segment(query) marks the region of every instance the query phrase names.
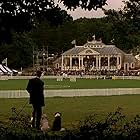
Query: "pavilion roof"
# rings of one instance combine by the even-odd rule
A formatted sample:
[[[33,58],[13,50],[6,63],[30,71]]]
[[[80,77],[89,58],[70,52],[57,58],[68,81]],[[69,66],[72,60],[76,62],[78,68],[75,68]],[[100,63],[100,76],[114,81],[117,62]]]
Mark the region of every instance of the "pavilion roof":
[[[131,63],[132,62],[136,62],[137,61],[135,57],[131,54],[126,54],[124,57],[124,62]]]
[[[81,47],[79,47],[77,46],[73,48],[68,50],[69,51],[64,52],[63,55],[77,55],[81,52],[85,50],[89,50],[88,49],[98,52],[99,54],[106,55],[115,55],[120,53],[125,55],[126,53],[121,50],[113,45],[106,45],[103,47],[98,47],[100,48],[96,47],[98,48],[93,47],[95,48],[87,47],[82,46],[84,47],[79,46]]]

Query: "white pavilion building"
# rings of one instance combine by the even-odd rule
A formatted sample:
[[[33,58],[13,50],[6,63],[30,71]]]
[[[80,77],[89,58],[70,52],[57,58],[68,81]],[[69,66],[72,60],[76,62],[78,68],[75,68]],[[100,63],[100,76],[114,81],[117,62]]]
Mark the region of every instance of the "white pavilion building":
[[[79,46],[75,45],[72,49],[70,49],[62,54],[63,55],[54,62],[54,67],[57,68],[61,69],[63,71],[82,71],[80,70],[97,71],[103,70],[110,71],[116,71],[121,70],[128,71],[135,70],[140,68],[140,61],[137,59],[131,54],[127,54],[123,51],[118,48],[114,45],[107,45],[102,42],[103,41],[98,41],[94,39],[91,41],[87,41],[83,46]]]

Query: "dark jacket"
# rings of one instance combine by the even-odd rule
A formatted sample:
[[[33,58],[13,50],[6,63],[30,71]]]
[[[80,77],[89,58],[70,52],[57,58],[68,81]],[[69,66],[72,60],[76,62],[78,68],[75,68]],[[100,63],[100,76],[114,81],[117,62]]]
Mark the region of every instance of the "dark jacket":
[[[44,82],[38,78],[37,77],[35,78],[29,80],[29,81],[26,89],[30,95],[30,104],[36,105],[39,106],[44,106],[45,105],[44,102],[44,93],[43,95],[44,87]]]

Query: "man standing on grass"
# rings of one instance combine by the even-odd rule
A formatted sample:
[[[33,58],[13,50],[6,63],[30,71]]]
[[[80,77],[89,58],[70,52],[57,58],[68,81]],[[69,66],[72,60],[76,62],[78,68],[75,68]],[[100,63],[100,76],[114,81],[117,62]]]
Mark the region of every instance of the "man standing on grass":
[[[40,123],[42,112],[42,108],[45,104],[44,103],[44,92],[43,94],[44,88],[44,83],[40,78],[42,74],[42,72],[41,71],[37,71],[36,73],[36,77],[32,79],[29,80],[28,84],[26,89],[30,95],[30,102],[28,103],[32,104],[33,108],[33,113],[32,111],[33,118],[32,123],[32,127],[36,128],[40,130]]]

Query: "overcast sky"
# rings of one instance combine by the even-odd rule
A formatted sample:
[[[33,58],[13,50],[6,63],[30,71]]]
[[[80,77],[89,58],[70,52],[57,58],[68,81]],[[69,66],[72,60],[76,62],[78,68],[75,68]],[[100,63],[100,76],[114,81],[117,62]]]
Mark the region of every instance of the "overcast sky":
[[[105,16],[104,15],[101,9],[98,9],[96,12],[95,10],[89,11],[85,11],[79,8],[74,11],[67,11],[69,12],[67,13],[72,15],[73,19],[77,19],[81,17],[85,17],[90,18],[94,17],[95,19],[95,17],[98,18]],[[116,9],[117,11],[117,9],[122,7],[123,5],[123,4],[122,0],[107,0],[108,5],[103,8],[112,9]]]

